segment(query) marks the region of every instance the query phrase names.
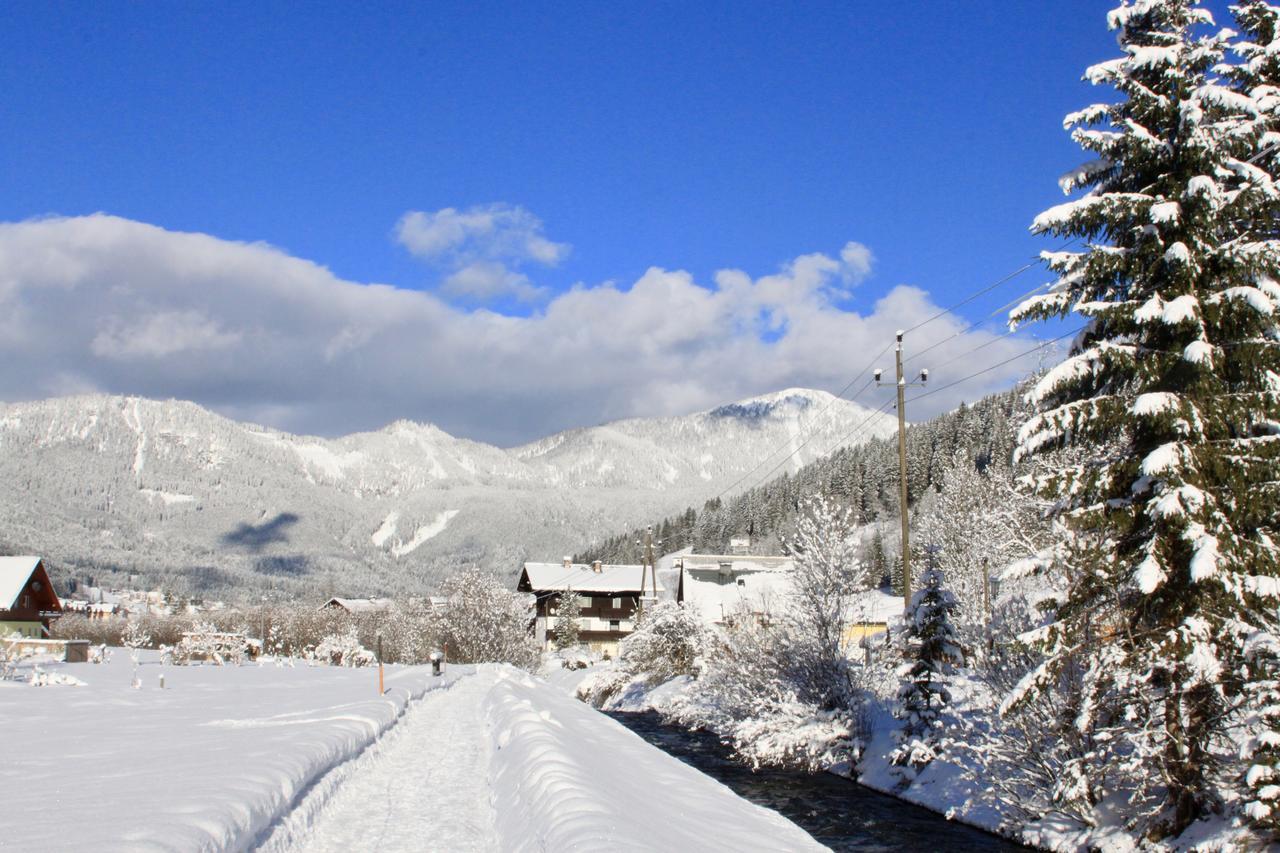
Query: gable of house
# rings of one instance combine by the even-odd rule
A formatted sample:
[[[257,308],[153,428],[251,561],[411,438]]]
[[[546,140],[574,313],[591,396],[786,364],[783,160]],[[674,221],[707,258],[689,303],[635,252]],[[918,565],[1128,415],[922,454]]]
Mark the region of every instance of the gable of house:
[[[0,558],[0,637],[16,632],[24,636],[37,637],[47,632],[51,614],[61,614],[62,607],[40,558],[33,556],[9,556]]]

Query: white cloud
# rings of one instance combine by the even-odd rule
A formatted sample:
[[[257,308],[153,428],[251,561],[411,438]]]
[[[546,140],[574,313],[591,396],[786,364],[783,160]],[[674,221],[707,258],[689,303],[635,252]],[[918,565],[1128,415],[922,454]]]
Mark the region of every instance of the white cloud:
[[[139,317],[128,323],[118,316],[107,317],[102,324],[102,329],[91,342],[91,350],[99,357],[124,360],[162,356],[230,348],[239,343],[243,336],[239,333],[221,331],[217,323],[207,318],[197,311],[184,310],[180,311],[163,311]]]
[[[441,289],[447,295],[459,296],[471,301],[485,301],[510,295],[524,301],[535,299],[545,291],[532,284],[519,268],[527,264],[554,266],[560,263],[570,251],[569,244],[553,242],[544,237],[542,221],[522,207],[503,202],[460,210],[450,207],[433,212],[411,211],[402,216],[395,228],[396,239],[412,254],[448,270]]]
[[[840,256],[842,267],[842,277],[845,283],[849,285],[857,284],[869,276],[872,268],[873,256],[869,248],[862,244],[851,240],[841,249]]]
[[[534,286],[527,276],[511,270],[501,263],[494,261],[475,261],[450,274],[441,285],[441,291],[480,303],[506,295],[511,295],[522,301],[533,301],[546,293],[546,289]]]
[[[923,290],[895,287],[864,314],[836,306],[838,286],[861,253],[803,255],[773,274],[754,278],[736,269],[719,272],[711,284],[698,283],[686,272],[652,268],[631,286],[581,286],[553,297],[532,317],[513,317],[459,308],[431,293],[341,280],[323,267],[262,244],[243,244],[100,215],[0,225],[0,400],[28,399],[87,389],[194,400],[226,414],[297,431],[331,434],[380,426],[399,417],[430,421],[457,435],[510,444],[573,426],[615,418],[681,413],[792,385],[837,390],[901,329],[938,311]],[[923,360],[938,385],[1027,349],[1024,339],[995,340],[977,356],[957,362],[957,355],[996,336],[969,331],[936,348]],[[920,419],[1002,386],[1034,365],[1034,356],[922,401],[909,415]],[[962,319],[947,315],[908,337],[908,354],[963,330]],[[878,405],[885,399],[874,389],[860,401]],[[484,289],[478,274],[467,287]],[[507,289],[533,285],[507,280]]]

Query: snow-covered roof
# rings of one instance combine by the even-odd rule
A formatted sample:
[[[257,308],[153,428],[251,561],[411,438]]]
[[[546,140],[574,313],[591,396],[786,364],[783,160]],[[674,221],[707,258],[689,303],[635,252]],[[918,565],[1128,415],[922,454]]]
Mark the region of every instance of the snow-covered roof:
[[[846,612],[846,619],[851,622],[872,623],[887,623],[902,616],[905,602],[901,596],[892,595],[878,589],[861,592],[855,595]]]
[[[769,572],[790,571],[794,566],[794,558],[782,556],[695,554],[688,554],[683,557],[683,566],[688,571],[719,571],[721,564],[729,564],[734,574],[745,572]]]
[[[336,605],[340,606],[350,613],[377,612],[389,610],[392,605],[392,599],[384,598],[376,599],[356,598],[352,599],[335,597],[329,600],[323,607],[327,608]]]
[[[776,614],[784,608],[791,589],[790,576],[782,571],[743,573],[722,583],[718,580],[700,579],[691,575],[686,575],[684,585],[684,599],[687,606],[695,609],[706,624],[719,624],[743,608],[754,614]]]
[[[600,572],[595,572],[590,564],[573,564],[567,567],[562,563],[540,563],[530,562],[523,565],[531,591],[538,592],[558,591],[640,593],[644,567],[640,565],[623,565],[603,564]],[[659,593],[665,589],[660,573],[657,585]],[[645,578],[646,587],[654,582],[650,579]]]
[[[13,609],[16,603],[32,574],[40,563],[40,558],[35,556],[6,556],[0,558],[0,609]]]

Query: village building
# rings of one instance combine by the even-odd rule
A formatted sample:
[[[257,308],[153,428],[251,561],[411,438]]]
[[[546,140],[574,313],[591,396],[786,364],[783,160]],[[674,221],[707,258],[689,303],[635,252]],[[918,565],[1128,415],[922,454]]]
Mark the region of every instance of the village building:
[[[345,598],[333,597],[323,604],[320,609],[340,609],[350,614],[379,613],[390,611],[394,601],[389,598]]]
[[[617,655],[621,640],[635,630],[636,613],[642,596],[651,596],[656,582],[643,565],[613,565],[597,561],[591,564],[577,564],[567,557],[560,563],[528,562],[524,564],[517,587],[519,591],[534,594],[536,601],[534,631],[540,647],[549,648],[561,598],[570,592],[578,593],[582,601],[578,619],[580,642],[595,652],[613,657]],[[669,577],[658,571],[656,586],[659,599],[677,597],[680,590],[671,588]]]
[[[767,625],[779,613],[789,592],[794,561],[792,557],[751,555],[742,553],[724,554],[699,554],[687,553],[677,559],[677,565],[682,569],[684,601],[695,610],[706,624],[724,626],[739,618],[753,618],[758,624]]]
[[[706,624],[724,626],[732,624],[735,619],[750,618],[757,624],[766,627],[777,618],[786,607],[792,590],[792,575],[795,565],[793,557],[752,555],[739,552],[748,539],[732,540],[737,547],[726,555],[685,553],[676,557],[676,564],[683,569],[683,600],[698,613]],[[866,590],[852,596],[845,609],[842,641],[847,649],[857,648],[863,639],[883,634],[892,620],[901,616],[903,606],[901,597],[888,594],[880,590]]]
[[[48,636],[51,621],[62,615],[62,607],[40,558],[33,556],[0,556],[0,636],[7,637],[16,633],[23,637],[40,638]]]

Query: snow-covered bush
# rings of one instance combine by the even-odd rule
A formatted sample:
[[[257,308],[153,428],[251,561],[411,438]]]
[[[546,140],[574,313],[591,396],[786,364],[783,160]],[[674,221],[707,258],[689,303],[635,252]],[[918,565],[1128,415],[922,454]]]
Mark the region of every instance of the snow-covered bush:
[[[853,595],[868,588],[874,580],[857,556],[858,540],[852,512],[829,499],[820,496],[805,498],[793,534],[786,539],[786,546],[796,560],[791,575],[791,597],[782,615],[783,626],[777,637],[787,660],[787,681],[803,700],[826,710],[850,707],[853,701],[852,682],[844,649],[843,635]]]
[[[310,658],[322,664],[350,667],[370,666],[377,661],[375,653],[362,645],[355,627],[351,626],[342,632],[324,637],[316,646]]]
[[[576,694],[579,699],[598,708],[603,707],[612,699],[641,678],[622,665],[619,660],[611,663],[594,667],[579,683],[576,689]]]
[[[218,631],[210,622],[197,622],[192,631],[186,633],[174,648],[171,661],[176,664],[187,664],[201,662],[207,662],[219,665],[227,664],[238,665],[243,662],[249,651],[247,639],[244,635]]]
[[[13,638],[0,638],[0,681],[12,679],[17,676],[17,666],[21,656],[18,651],[16,643],[9,641],[18,639],[16,632]]]
[[[643,675],[650,684],[659,684],[681,675],[697,675],[703,650],[705,630],[701,620],[695,612],[681,604],[671,601],[660,601],[645,610],[636,626],[636,630],[621,642],[620,659],[626,669],[636,675]]]
[[[537,646],[532,634],[534,607],[532,596],[512,591],[496,576],[476,568],[468,568],[448,578],[442,586],[445,603],[440,613],[440,637],[450,660],[462,663],[483,662],[505,662],[530,670],[536,667],[539,657]]]
[[[86,640],[96,645],[120,646],[123,633],[127,627],[126,620],[116,616],[90,619],[79,613],[69,613],[53,621],[50,632],[51,637],[57,639],[67,639]]]
[[[731,744],[737,757],[756,769],[766,766],[792,767],[814,772],[852,761],[860,753],[861,743],[857,731],[857,720],[844,709],[824,710],[802,701],[795,694],[775,684],[769,695],[759,697],[754,714],[735,721],[722,736]]]
[[[846,762],[851,764],[859,754],[868,731],[860,702],[826,709],[796,687],[805,680],[793,666],[798,655],[792,637],[780,626],[766,628],[750,618],[732,619],[729,629],[707,633],[701,673],[688,692],[675,698],[664,714],[671,721],[690,728],[703,728],[714,731],[734,749],[736,757],[754,766],[777,765],[812,770]],[[811,697],[822,694],[809,683],[804,688]]]
[[[867,694],[859,666],[850,662],[844,651],[844,634],[852,597],[875,581],[857,557],[858,542],[852,512],[827,499],[815,496],[803,501],[794,532],[785,541],[795,558],[790,596],[768,627],[745,610],[726,619],[727,629],[704,636],[704,662],[689,692],[671,703],[666,715],[682,725],[712,729],[733,746],[737,756],[756,767],[768,764],[814,769],[855,761],[868,735]]]
[[[140,659],[139,650],[149,646],[151,642],[150,635],[140,621],[131,621],[122,636],[121,642],[124,647],[128,648],[132,665],[132,685],[136,690],[141,684],[138,674]]]

